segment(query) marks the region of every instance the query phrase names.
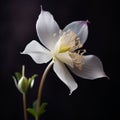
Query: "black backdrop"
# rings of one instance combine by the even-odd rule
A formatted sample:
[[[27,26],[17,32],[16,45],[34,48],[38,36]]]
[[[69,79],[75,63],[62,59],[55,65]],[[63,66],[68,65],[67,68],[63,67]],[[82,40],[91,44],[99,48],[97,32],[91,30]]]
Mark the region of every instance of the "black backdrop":
[[[21,71],[21,66],[24,64],[26,67],[26,76],[29,77],[36,72],[39,76],[36,80],[35,84],[32,91],[27,95],[28,101],[28,106],[31,106],[32,103],[36,98],[37,91],[40,78],[47,64],[37,65],[30,57],[25,55],[21,55],[20,53],[30,41],[34,39],[39,41],[37,36],[35,27],[38,16],[40,12],[40,5],[42,5],[44,10],[50,11],[54,16],[60,27],[63,28],[69,23],[76,20],[89,20],[89,34],[88,39],[84,46],[87,50],[88,54],[95,54],[102,60],[106,74],[110,77],[110,81],[105,78],[102,78],[92,81],[79,78],[73,75],[77,82],[80,87],[69,97],[69,91],[67,87],[59,80],[52,69],[50,71],[47,77],[44,87],[43,93],[42,100],[48,102],[47,111],[42,118],[42,120],[109,120],[112,116],[114,120],[118,120],[120,111],[118,106],[120,102],[119,95],[119,84],[120,86],[119,77],[119,59],[118,57],[119,53],[117,41],[118,41],[118,29],[119,22],[118,18],[119,14],[118,15],[119,8],[114,6],[112,1],[108,0],[0,0],[0,46],[1,55],[0,62],[0,99],[0,120],[23,120],[22,103],[22,97],[16,88],[12,79],[12,75],[17,71]],[[29,120],[33,120],[33,117],[29,117]]]

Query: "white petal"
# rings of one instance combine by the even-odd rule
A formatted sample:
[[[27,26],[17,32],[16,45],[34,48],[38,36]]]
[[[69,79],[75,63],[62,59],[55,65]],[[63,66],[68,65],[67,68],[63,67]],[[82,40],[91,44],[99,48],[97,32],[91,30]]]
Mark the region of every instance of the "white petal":
[[[59,38],[59,30],[60,30],[58,25],[51,14],[47,11],[43,11],[41,8],[41,12],[39,16],[36,24],[36,28],[38,36],[43,45],[49,49],[52,50],[54,46]]]
[[[73,61],[68,52],[64,52],[66,53],[59,53],[56,57],[61,61],[71,67],[73,67]]]
[[[82,70],[76,69],[78,68],[72,68],[74,69],[70,68],[72,72],[78,76],[82,77],[83,78],[92,80],[95,79],[103,77],[107,77],[103,69],[103,67],[102,63],[98,57],[93,55],[86,55],[88,56],[84,56],[83,59],[83,63],[84,63],[82,67]]]
[[[88,30],[87,21],[76,21],[74,22],[73,22],[69,24],[65,27],[63,31],[66,31],[70,29],[71,30],[78,35],[79,38],[80,36],[81,43],[84,44],[87,39],[88,34]]]
[[[30,55],[35,62],[39,64],[43,63],[47,63],[49,61],[51,61],[49,60],[53,57],[52,56],[50,53],[50,51],[49,51],[37,42],[37,41],[34,40],[28,44],[25,48],[25,49],[22,53],[22,54],[26,54]]]
[[[64,64],[57,60],[56,60],[54,64],[53,68],[58,77],[67,85],[70,90],[70,95],[76,88],[77,90],[77,84],[69,72]]]

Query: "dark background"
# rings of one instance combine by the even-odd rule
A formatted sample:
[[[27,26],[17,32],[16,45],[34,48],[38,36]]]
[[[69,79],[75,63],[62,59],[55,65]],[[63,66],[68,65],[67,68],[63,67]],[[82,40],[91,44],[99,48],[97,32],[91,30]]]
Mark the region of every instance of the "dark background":
[[[53,70],[51,69],[47,77],[44,87],[42,100],[48,102],[47,111],[42,118],[42,120],[108,120],[112,118],[116,120],[120,118],[120,108],[119,106],[120,102],[119,95],[120,97],[119,64],[119,47],[118,40],[119,32],[118,28],[119,22],[119,9],[115,1],[105,0],[1,0],[0,3],[0,50],[1,54],[0,63],[0,109],[0,120],[23,120],[22,96],[15,86],[13,81],[12,76],[17,71],[21,72],[21,66],[24,64],[26,67],[26,76],[29,77],[35,73],[39,75],[31,92],[27,94],[29,108],[32,104],[32,103],[36,98],[38,86],[40,79],[45,68],[48,64],[37,65],[29,56],[20,54],[24,49],[27,44],[34,39],[39,41],[37,36],[35,27],[38,16],[40,12],[40,5],[42,5],[43,9],[51,12],[61,28],[63,28],[69,23],[73,21],[80,20],[89,20],[89,34],[88,39],[84,46],[87,50],[87,53],[96,55],[100,58],[103,63],[105,72],[110,77],[110,81],[106,78],[101,78],[93,81],[82,79],[73,75],[77,82],[80,87],[69,97],[69,91],[67,87],[59,80]],[[29,117],[29,120],[34,120],[33,117]]]

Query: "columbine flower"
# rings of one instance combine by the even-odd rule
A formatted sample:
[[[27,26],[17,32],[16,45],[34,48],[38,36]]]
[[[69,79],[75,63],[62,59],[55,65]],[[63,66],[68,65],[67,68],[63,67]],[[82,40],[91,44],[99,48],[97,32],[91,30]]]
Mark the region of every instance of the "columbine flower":
[[[58,77],[67,85],[70,90],[70,94],[71,93],[77,88],[77,84],[69,72],[67,68],[68,67],[72,72],[78,76],[86,79],[90,79],[92,80],[97,78],[106,77],[106,76],[103,69],[102,63],[99,58],[93,55],[85,55],[83,54],[87,51],[85,49],[81,49],[87,38],[88,34],[88,30],[87,21],[76,21],[69,24],[62,30],[64,31],[61,30],[51,14],[47,11],[45,11],[41,9],[41,12],[37,21],[36,26],[38,36],[40,40],[40,41],[43,45],[34,40],[28,44],[23,52],[23,54],[27,54],[31,56],[34,61],[39,64],[46,63],[50,61],[52,59],[53,64],[54,62],[53,68]]]

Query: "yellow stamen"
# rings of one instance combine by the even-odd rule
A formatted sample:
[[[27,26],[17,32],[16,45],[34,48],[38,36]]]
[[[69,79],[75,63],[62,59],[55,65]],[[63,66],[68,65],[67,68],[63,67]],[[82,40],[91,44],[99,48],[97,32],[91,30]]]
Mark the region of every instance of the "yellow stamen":
[[[82,53],[80,50],[76,53],[77,52],[71,52],[69,53],[73,61],[75,68],[76,66],[79,70],[83,70],[82,69],[84,63],[82,62],[83,56],[83,54],[87,51],[85,50],[84,49]],[[80,52],[81,52],[81,53],[80,54]]]
[[[61,46],[59,52],[60,53],[66,52],[70,50],[70,46]]]

